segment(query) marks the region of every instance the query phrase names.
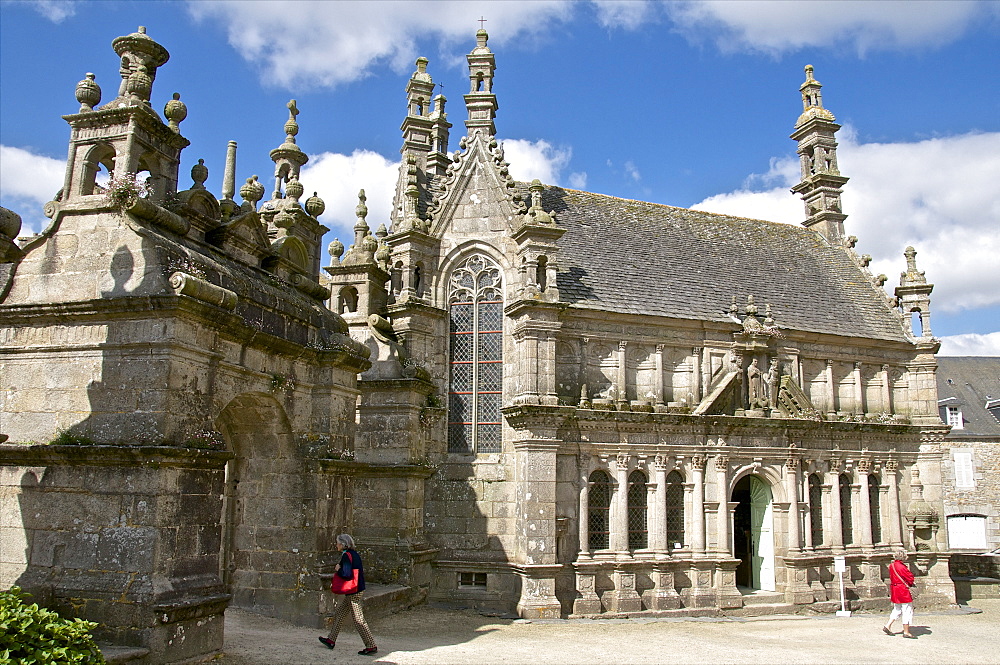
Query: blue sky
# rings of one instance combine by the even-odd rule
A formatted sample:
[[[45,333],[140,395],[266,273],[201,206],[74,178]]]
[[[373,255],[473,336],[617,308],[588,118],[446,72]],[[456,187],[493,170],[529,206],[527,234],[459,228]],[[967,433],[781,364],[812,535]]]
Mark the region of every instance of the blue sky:
[[[805,63],[813,64],[828,108],[844,126],[839,135],[841,170],[851,178],[844,193],[847,232],[859,236],[858,252],[873,255],[872,272],[888,274],[887,289],[897,285],[906,245],[916,246],[918,266],[934,284],[931,325],[946,354],[1000,354],[1000,84],[1000,2],[753,2],[264,2],[0,2],[0,204],[22,214],[25,234],[42,228],[41,206],[61,185],[69,128],[59,116],[75,112],[74,85],[93,71],[108,101],[120,83],[111,40],[143,25],[172,55],[156,76],[152,102],[158,111],[176,90],[190,110],[180,130],[193,144],[182,154],[182,187],[193,164],[203,157],[210,169],[209,187],[219,194],[227,140],[238,141],[237,178],[257,174],[267,183],[273,167],[267,153],[282,142],[287,100],[298,99],[299,144],[311,157],[301,181],[326,199],[329,236],[349,237],[358,188],[367,189],[370,224],[387,221],[405,110],[404,88],[417,56],[430,58],[429,72],[447,97],[454,151],[464,130],[467,54],[482,15],[497,59],[498,131],[515,177],[626,197],[791,223],[802,221],[802,203],[787,190],[799,177],[794,142],[787,138],[802,107],[798,91]]]

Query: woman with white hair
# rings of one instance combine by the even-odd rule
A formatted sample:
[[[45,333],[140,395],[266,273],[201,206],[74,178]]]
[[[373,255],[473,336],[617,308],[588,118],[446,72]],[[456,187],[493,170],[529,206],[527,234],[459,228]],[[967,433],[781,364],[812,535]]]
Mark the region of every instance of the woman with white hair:
[[[891,626],[897,618],[902,618],[903,630],[902,635],[906,638],[915,638],[910,631],[913,615],[912,596],[909,589],[914,585],[914,576],[906,565],[907,555],[904,549],[897,549],[894,553],[894,559],[889,566],[890,586],[890,597],[893,607],[888,621],[883,627],[883,633],[892,636]]]
[[[351,611],[355,626],[364,643],[364,648],[359,651],[359,655],[372,655],[378,652],[374,639],[364,617],[362,603],[365,584],[362,560],[356,550],[353,538],[348,534],[339,534],[336,539],[336,547],[342,554],[340,561],[335,568],[330,590],[339,596],[331,621],[331,628],[327,637],[318,637],[319,641],[329,648],[333,649],[343,621],[348,611]]]

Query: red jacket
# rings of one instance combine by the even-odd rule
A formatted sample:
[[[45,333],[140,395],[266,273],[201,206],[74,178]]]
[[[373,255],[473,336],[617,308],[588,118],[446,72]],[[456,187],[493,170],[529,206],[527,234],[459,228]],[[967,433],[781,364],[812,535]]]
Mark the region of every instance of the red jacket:
[[[890,589],[891,602],[896,603],[907,603],[912,602],[912,598],[909,588],[913,586],[914,582],[914,576],[903,562],[895,560],[889,565]]]

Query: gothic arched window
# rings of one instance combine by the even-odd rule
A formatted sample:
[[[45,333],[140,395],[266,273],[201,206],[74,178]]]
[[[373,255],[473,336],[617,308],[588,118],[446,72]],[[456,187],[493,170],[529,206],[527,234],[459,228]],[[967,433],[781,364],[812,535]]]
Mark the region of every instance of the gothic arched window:
[[[873,545],[882,542],[881,523],[880,484],[880,479],[878,475],[872,474],[869,478],[868,490],[869,494],[870,514],[872,537]]]
[[[851,495],[852,490],[850,478],[846,475],[840,475],[839,480],[839,497],[841,512],[841,524],[843,544],[848,545],[853,543],[853,521]]]
[[[609,545],[610,523],[609,517],[612,489],[612,482],[610,476],[602,470],[596,470],[589,476],[588,511],[588,524],[589,540],[588,545],[591,552],[608,549]]]
[[[646,476],[640,471],[636,470],[631,473],[628,478],[627,503],[628,535],[628,545],[629,551],[648,548],[647,499]]]
[[[820,478],[815,474],[811,474],[808,479],[808,493],[811,537],[813,547],[820,547],[823,543],[822,500],[822,484]]]
[[[675,470],[669,473],[666,478],[666,533],[668,550],[683,547],[684,539],[684,493],[683,478],[679,472]]]
[[[500,414],[503,371],[503,299],[501,270],[497,264],[487,256],[474,254],[459,265],[452,273],[449,286],[450,338],[450,373],[448,450],[452,452],[496,453],[501,451],[501,425]]]

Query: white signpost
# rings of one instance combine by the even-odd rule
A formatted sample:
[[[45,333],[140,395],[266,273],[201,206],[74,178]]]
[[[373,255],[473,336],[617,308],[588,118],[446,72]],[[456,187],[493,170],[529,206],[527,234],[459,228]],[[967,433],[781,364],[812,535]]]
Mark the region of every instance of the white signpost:
[[[836,616],[841,617],[851,617],[851,612],[846,607],[846,600],[843,576],[846,571],[846,560],[844,556],[835,556],[833,558],[835,569],[839,576],[840,585],[841,609],[836,612]]]

